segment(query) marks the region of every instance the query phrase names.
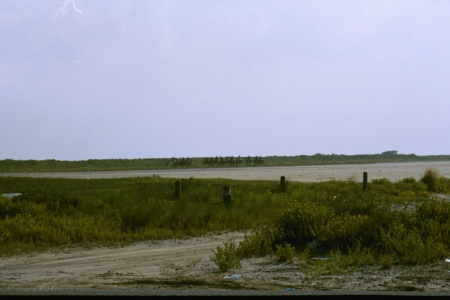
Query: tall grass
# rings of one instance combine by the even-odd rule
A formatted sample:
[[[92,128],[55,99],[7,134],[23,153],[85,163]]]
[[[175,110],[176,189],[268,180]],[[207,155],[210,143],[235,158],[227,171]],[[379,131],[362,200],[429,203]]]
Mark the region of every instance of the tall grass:
[[[12,199],[0,197],[0,253],[5,255],[24,251],[45,249],[56,246],[85,245],[107,245],[147,240],[154,240],[190,236],[197,236],[212,232],[247,230],[257,226],[262,226],[270,220],[274,220],[291,203],[288,196],[270,192],[278,184],[269,182],[245,182],[217,179],[213,180],[181,179],[181,196],[178,201],[174,196],[174,180],[156,177],[148,178],[102,179],[91,180],[79,179],[9,178],[0,178],[0,193],[19,192],[23,194]],[[233,187],[233,205],[229,209],[223,205],[222,189],[225,184]]]

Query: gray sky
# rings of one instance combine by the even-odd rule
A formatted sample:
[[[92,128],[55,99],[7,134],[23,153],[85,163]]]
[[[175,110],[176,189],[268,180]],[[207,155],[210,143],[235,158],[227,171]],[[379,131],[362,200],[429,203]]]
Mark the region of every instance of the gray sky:
[[[89,159],[235,156],[282,156],[324,154],[374,154],[396,149],[400,154],[432,155],[450,154],[450,0],[382,0],[378,1],[344,0],[151,0],[1,0],[0,8],[0,159],[31,159],[84,160]]]

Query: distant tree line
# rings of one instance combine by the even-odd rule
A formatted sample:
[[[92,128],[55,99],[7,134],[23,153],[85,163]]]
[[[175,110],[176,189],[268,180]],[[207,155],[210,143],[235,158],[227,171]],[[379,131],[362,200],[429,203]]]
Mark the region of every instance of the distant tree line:
[[[281,156],[249,156],[245,158],[230,156],[223,157],[223,161],[218,157],[219,164],[216,161],[216,157],[208,157],[204,158],[198,157],[174,158],[150,158],[128,159],[93,159],[77,161],[43,160],[16,160],[10,159],[0,160],[0,173],[13,172],[75,172],[98,171],[141,170],[161,169],[170,166],[193,168],[202,168],[206,166],[238,166],[242,165],[251,166],[256,166],[264,164],[266,166],[291,166],[314,165],[351,164],[390,163],[410,162],[433,161],[450,161],[450,155],[441,155],[419,156],[412,154],[398,154],[396,150],[391,150],[376,154],[345,155],[341,154],[323,154],[317,153],[313,155]]]

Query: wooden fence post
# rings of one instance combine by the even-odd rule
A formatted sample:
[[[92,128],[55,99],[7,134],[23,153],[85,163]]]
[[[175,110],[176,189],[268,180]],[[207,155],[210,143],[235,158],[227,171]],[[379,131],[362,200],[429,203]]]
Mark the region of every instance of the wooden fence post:
[[[175,198],[179,200],[181,197],[181,183],[180,181],[176,181],[175,184]]]
[[[286,192],[285,176],[281,176],[280,179],[280,191],[282,192]]]

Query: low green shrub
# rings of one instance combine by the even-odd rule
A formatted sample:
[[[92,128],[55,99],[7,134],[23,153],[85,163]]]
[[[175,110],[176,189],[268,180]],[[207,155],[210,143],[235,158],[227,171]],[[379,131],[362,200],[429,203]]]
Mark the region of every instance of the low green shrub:
[[[356,243],[362,241],[365,246],[374,243],[373,228],[371,228],[370,218],[366,215],[351,215],[348,211],[342,215],[334,215],[321,229],[318,239],[330,249],[337,248],[344,250],[344,248],[351,247]]]
[[[270,255],[274,252],[274,238],[275,234],[272,227],[264,227],[254,230],[253,230],[251,234],[245,234],[244,240],[239,243],[238,251],[241,256],[245,257],[258,256],[256,257]]]
[[[427,263],[442,258],[448,253],[448,249],[441,243],[435,241],[432,237],[424,238],[417,228],[407,229],[403,223],[398,224],[393,224],[388,230],[382,231],[381,240],[383,246],[386,250],[385,253],[391,254],[397,257],[400,263],[412,265]]]
[[[233,269],[237,269],[242,267],[241,261],[237,249],[236,245],[233,239],[229,239],[229,240],[223,243],[223,247],[218,246],[215,250],[213,250],[214,255],[209,258],[216,264],[220,271],[225,272]]]
[[[425,184],[427,185],[427,187],[428,191],[432,192],[436,192],[437,190],[437,182],[439,177],[438,173],[434,170],[430,169],[429,168],[421,178],[420,181]]]
[[[356,268],[363,266],[375,264],[377,254],[373,246],[363,246],[360,242],[356,242],[352,244],[354,245],[348,247],[344,253],[340,249],[332,250],[329,255],[330,259],[338,262],[339,266],[343,269]]]
[[[277,235],[275,241],[277,244],[288,243],[299,248],[303,246],[307,243],[316,240],[320,235],[322,229],[333,216],[333,211],[328,207],[322,204],[304,201],[300,202],[294,202],[291,207],[284,212],[283,215],[276,220],[274,226],[276,229]]]
[[[283,262],[293,263],[295,254],[295,247],[287,243],[283,243],[283,245],[276,245],[275,256],[277,257],[278,261]]]
[[[395,259],[393,254],[383,254],[380,259],[380,262],[383,269],[391,269],[395,263]]]

